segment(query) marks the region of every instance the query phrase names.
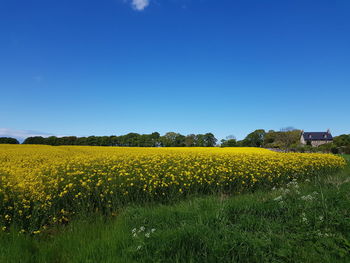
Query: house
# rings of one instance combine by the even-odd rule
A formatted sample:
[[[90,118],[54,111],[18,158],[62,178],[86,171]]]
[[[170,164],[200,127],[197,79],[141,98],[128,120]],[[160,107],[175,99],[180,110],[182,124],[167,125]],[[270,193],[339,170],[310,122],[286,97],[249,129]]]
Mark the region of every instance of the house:
[[[301,144],[306,145],[311,145],[314,147],[316,147],[324,144],[331,143],[333,142],[333,138],[331,134],[329,129],[325,132],[306,132],[302,131],[300,141]]]

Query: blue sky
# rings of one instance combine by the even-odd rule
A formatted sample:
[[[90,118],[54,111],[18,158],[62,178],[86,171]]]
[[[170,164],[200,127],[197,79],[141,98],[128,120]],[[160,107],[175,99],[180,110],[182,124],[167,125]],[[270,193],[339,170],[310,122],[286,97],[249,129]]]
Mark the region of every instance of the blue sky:
[[[219,139],[231,134],[241,139],[248,133],[258,128],[278,130],[283,127],[292,126],[309,131],[322,131],[328,128],[336,135],[350,132],[350,0],[340,0],[177,0],[83,0],[0,0],[0,135],[26,136],[35,134],[74,135],[78,136],[124,134],[130,132],[145,133],[175,131],[183,134],[213,132]]]

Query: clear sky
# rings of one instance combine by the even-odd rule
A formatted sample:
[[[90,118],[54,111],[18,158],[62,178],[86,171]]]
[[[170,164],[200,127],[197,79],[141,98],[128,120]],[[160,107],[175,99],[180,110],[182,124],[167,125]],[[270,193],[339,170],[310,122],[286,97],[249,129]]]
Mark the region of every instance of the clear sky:
[[[20,135],[44,134],[84,136],[91,135],[117,135],[133,132],[143,133],[175,131],[183,134],[213,132],[219,139],[231,134],[241,139],[248,133],[258,128],[278,130],[283,127],[290,126],[308,131],[325,131],[328,127],[336,135],[350,132],[350,0],[344,0],[129,0],[0,0],[0,135]]]

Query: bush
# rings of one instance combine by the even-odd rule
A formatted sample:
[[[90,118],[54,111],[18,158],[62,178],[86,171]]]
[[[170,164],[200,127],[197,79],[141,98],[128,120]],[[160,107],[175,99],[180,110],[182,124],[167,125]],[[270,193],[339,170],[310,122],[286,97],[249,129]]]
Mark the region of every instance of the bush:
[[[334,154],[338,154],[339,152],[339,148],[337,147],[332,147],[331,149],[331,153]]]
[[[343,153],[346,154],[350,154],[350,145],[349,145],[345,147],[344,146]]]

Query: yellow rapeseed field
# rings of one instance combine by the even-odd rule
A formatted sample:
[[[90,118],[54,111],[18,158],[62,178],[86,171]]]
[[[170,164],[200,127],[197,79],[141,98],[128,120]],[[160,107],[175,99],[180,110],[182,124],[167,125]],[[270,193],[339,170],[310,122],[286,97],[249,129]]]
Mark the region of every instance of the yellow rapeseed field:
[[[120,206],[129,202],[155,200],[165,201],[189,194],[204,194],[221,192],[235,193],[265,185],[273,186],[294,178],[306,178],[333,172],[345,166],[345,160],[338,156],[322,154],[279,153],[257,148],[132,148],[110,147],[65,146],[0,145],[0,229],[6,231],[13,223],[23,232],[37,233],[51,225],[67,223],[73,214],[99,211],[106,214],[113,213]]]

